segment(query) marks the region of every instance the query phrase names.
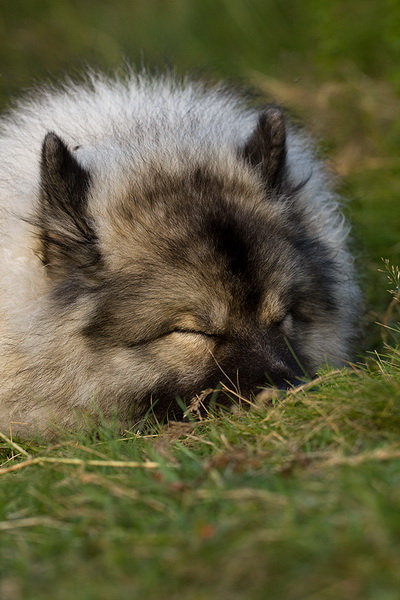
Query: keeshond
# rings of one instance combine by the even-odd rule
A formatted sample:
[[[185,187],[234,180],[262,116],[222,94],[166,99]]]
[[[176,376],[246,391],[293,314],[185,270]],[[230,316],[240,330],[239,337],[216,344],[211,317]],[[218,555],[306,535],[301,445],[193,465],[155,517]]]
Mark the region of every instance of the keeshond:
[[[280,106],[251,107],[246,96],[222,84],[207,84],[170,75],[152,76],[142,73],[112,78],[91,72],[82,84],[68,81],[59,87],[41,89],[18,103],[0,122],[1,325],[0,430],[8,430],[11,423],[14,434],[54,436],[60,429],[80,429],[87,414],[119,419],[121,429],[132,427],[147,414],[153,414],[157,419],[178,418],[187,403],[207,389],[234,389],[239,397],[249,397],[267,386],[288,387],[315,375],[321,365],[342,365],[349,359],[357,325],[359,294],[347,241],[348,228],[323,168],[304,134],[290,124]]]

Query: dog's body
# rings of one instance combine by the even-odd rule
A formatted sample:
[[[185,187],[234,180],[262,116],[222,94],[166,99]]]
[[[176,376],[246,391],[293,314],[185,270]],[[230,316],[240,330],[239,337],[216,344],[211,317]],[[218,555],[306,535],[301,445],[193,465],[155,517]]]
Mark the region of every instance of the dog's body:
[[[247,108],[244,99],[221,86],[207,87],[190,81],[176,82],[173,77],[154,78],[136,74],[123,81],[93,75],[85,85],[66,84],[63,89],[45,91],[19,104],[1,123],[0,142],[0,312],[0,431],[13,424],[13,431],[27,436],[37,431],[52,437],[57,428],[80,428],[83,412],[117,415],[122,427],[130,427],[153,407],[158,417],[165,415],[177,396],[187,401],[205,389],[233,380],[243,395],[271,382],[283,387],[306,373],[313,375],[321,364],[340,365],[349,358],[358,310],[358,291],[346,242],[347,230],[325,175],[303,135],[287,125],[280,109],[271,105],[263,110]]]

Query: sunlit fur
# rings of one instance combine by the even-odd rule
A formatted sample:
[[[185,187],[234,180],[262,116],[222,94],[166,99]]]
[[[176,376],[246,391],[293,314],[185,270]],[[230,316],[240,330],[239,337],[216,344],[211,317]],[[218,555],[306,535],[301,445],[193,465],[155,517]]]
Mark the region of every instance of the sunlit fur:
[[[322,166],[315,156],[306,136],[289,125],[278,107],[251,108],[245,97],[220,84],[214,86],[170,76],[156,77],[132,73],[121,79],[89,74],[84,85],[67,82],[59,88],[39,90],[18,104],[0,123],[0,313],[0,430],[29,435],[39,432],[52,438],[62,428],[82,428],[85,413],[119,417],[121,428],[132,427],[152,406],[159,419],[169,414],[177,416],[175,396],[187,402],[196,394],[223,381],[233,381],[242,394],[255,393],[270,382],[283,387],[297,382],[304,373],[313,376],[322,364],[341,365],[350,358],[358,314],[359,294],[346,241],[349,232]]]

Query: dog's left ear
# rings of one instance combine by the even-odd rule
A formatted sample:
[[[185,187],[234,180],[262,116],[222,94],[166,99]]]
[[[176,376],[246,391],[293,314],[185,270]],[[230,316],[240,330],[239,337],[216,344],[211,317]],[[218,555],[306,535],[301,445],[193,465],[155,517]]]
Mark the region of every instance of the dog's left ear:
[[[253,132],[241,152],[242,156],[250,162],[253,166],[261,169],[263,177],[270,188],[274,188],[280,185],[283,179],[284,175],[286,159],[286,126],[284,114],[278,106],[272,105],[266,108],[259,116],[258,122]]]
[[[40,168],[40,199],[38,219],[41,243],[41,259],[48,268],[48,273],[60,276],[94,264],[98,261],[97,240],[87,214],[87,201],[90,184],[90,175],[77,161],[64,142],[55,133],[49,132],[43,140]]]

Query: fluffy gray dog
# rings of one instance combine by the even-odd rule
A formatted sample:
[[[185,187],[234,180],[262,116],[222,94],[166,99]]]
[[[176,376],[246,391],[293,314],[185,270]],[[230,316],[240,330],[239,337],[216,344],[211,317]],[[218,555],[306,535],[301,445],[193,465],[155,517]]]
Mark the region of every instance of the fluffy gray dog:
[[[280,107],[249,108],[244,97],[221,85],[209,86],[191,80],[133,74],[119,80],[92,73],[83,85],[69,82],[59,89],[44,89],[21,102],[0,122],[0,266],[1,274],[0,307],[0,428],[25,436],[38,433],[52,438],[60,428],[80,429],[86,414],[118,418],[122,429],[132,426],[151,410],[160,418],[179,415],[178,397],[187,402],[206,389],[232,381],[243,396],[270,384],[283,387],[294,384],[305,374],[313,376],[322,364],[341,365],[348,359],[356,328],[359,295],[346,242],[348,231],[326,177],[306,138],[287,123]]]

